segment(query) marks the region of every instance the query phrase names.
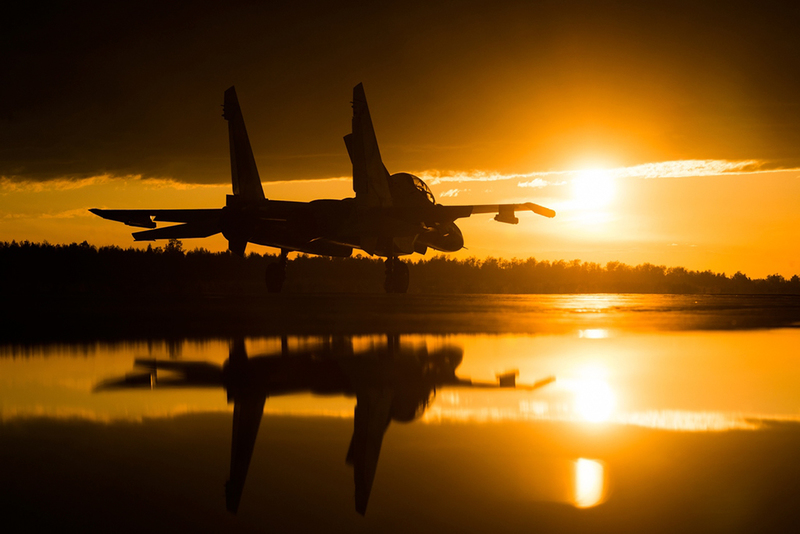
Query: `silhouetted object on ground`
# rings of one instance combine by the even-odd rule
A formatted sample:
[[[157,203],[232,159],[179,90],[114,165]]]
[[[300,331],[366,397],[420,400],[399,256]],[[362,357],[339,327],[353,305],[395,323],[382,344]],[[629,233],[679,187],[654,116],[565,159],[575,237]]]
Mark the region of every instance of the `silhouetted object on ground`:
[[[193,296],[250,295],[262,291],[261,273],[276,258],[251,253],[243,260],[225,253],[212,253],[202,250],[183,252],[180,241],[172,240],[166,246],[143,250],[108,247],[97,248],[86,243],[66,245],[23,243],[0,243],[0,290],[5,298],[23,299],[52,297],[103,296],[122,301],[141,296]],[[800,278],[796,275],[788,279],[776,274],[763,279],[752,279],[739,272],[733,275],[646,264],[631,266],[617,262],[610,262],[604,266],[594,263],[575,261],[504,260],[492,258],[458,260],[441,255],[409,265],[415,276],[409,291],[417,293],[617,293],[800,294]],[[328,292],[361,293],[371,292],[373,275],[380,267],[380,260],[363,257],[331,258],[300,255],[291,261],[293,271],[299,275],[286,282],[293,292]]]
[[[552,376],[530,385],[516,385],[516,371],[500,375],[496,384],[475,382],[457,377],[455,371],[463,357],[462,348],[455,346],[446,346],[429,353],[425,347],[401,347],[397,336],[389,336],[388,343],[363,351],[354,351],[351,338],[336,338],[314,349],[291,351],[285,341],[280,353],[248,358],[243,339],[232,341],[229,360],[222,367],[206,362],[135,360],[135,366],[144,370],[97,384],[95,391],[136,388],[180,388],[225,387],[229,401],[234,403],[230,475],[226,488],[226,507],[235,514],[238,509],[267,397],[308,392],[323,395],[354,395],[356,399],[353,434],[345,461],[354,468],[355,506],[358,513],[365,514],[372,488],[384,435],[392,420],[408,422],[420,416],[430,404],[438,387],[452,387],[537,389],[554,381]]]
[[[279,260],[266,269],[266,283],[270,292],[279,292],[283,285],[289,252],[297,252],[336,257],[349,257],[355,248],[385,258],[385,290],[390,293],[406,293],[409,280],[408,267],[398,257],[415,253],[425,254],[428,248],[444,252],[454,252],[464,247],[463,237],[454,220],[478,213],[496,213],[495,220],[511,224],[519,223],[514,211],[527,210],[548,217],[555,217],[554,211],[532,203],[483,205],[445,206],[436,203],[432,192],[420,178],[407,173],[389,174],[382,161],[363,88],[360,83],[353,90],[352,132],[344,138],[353,169],[353,187],[355,198],[301,202],[267,200],[265,197],[234,86],[225,91],[223,116],[228,121],[233,193],[227,196],[226,207],[219,209],[89,210],[101,217],[148,230],[133,233],[135,240],[200,238],[222,233],[228,241],[231,252],[243,257],[248,242],[280,249]],[[155,221],[182,223],[158,229]]]

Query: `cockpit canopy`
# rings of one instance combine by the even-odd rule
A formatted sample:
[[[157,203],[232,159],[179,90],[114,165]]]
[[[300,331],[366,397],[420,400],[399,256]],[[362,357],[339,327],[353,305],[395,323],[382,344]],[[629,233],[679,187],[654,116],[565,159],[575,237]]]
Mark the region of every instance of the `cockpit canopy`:
[[[418,177],[408,173],[397,173],[389,176],[389,184],[392,197],[396,204],[407,205],[419,205],[425,203],[435,204],[435,199],[433,194],[425,182]]]

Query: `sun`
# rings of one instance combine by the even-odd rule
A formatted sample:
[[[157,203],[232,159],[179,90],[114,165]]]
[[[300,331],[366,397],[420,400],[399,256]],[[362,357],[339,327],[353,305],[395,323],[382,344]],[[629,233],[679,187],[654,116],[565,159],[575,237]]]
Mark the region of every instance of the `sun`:
[[[608,170],[598,169],[581,170],[572,181],[572,189],[574,198],[580,207],[584,209],[593,209],[602,208],[611,203],[615,196],[616,188],[615,179]]]
[[[575,408],[577,413],[585,420],[589,422],[596,423],[607,421],[611,416],[614,410],[615,404],[614,394],[608,384],[604,381],[596,379],[585,379],[580,381],[575,400]]]
[[[608,370],[601,366],[587,364],[578,370],[578,377],[566,381],[567,388],[574,394],[574,411],[582,420],[593,423],[605,422],[612,418],[616,405],[616,397],[607,379],[608,375]]]

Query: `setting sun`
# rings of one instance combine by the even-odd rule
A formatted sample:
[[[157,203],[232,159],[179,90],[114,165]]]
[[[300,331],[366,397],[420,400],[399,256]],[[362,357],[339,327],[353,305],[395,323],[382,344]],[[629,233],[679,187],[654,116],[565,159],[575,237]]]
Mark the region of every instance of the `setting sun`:
[[[616,400],[614,393],[606,380],[607,370],[591,365],[580,370],[580,377],[570,383],[570,388],[574,394],[574,411],[582,419],[588,422],[596,423],[608,421],[614,411]]]
[[[616,187],[614,178],[609,171],[601,169],[591,169],[578,172],[578,176],[572,179],[572,188],[573,196],[581,209],[596,209],[608,206],[615,197]]]

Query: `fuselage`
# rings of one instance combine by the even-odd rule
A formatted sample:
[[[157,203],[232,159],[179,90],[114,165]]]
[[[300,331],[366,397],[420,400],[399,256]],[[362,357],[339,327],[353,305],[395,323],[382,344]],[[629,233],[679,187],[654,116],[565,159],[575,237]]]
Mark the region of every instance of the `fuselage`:
[[[221,224],[223,234],[227,239],[244,240],[261,245],[314,254],[348,257],[355,248],[384,257],[426,252],[428,248],[444,252],[455,252],[464,246],[462,233],[454,222],[452,213],[435,203],[433,195],[421,179],[405,172],[392,175],[390,182],[393,205],[388,207],[372,207],[361,204],[355,198],[335,199],[322,199],[309,202],[277,201],[270,200],[246,201],[235,195],[229,195],[227,205],[223,210]]]

